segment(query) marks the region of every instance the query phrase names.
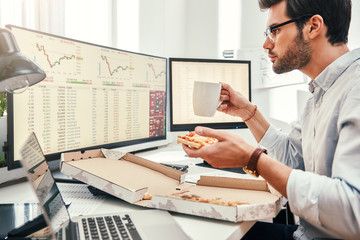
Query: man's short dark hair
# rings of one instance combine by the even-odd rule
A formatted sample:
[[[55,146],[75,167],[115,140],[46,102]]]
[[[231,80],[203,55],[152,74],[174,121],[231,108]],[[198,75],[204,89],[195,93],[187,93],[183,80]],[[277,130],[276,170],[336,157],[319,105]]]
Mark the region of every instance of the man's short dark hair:
[[[351,10],[352,4],[351,0],[258,0],[260,8],[263,10],[267,9],[274,5],[283,1],[286,1],[287,9],[287,15],[292,19],[303,15],[310,14],[317,14],[321,16],[324,20],[324,22],[328,29],[326,36],[327,36],[331,44],[344,43],[348,43],[348,33],[350,25],[351,17]],[[305,21],[309,19],[308,17],[302,21],[297,22],[298,27],[301,32],[304,25]]]

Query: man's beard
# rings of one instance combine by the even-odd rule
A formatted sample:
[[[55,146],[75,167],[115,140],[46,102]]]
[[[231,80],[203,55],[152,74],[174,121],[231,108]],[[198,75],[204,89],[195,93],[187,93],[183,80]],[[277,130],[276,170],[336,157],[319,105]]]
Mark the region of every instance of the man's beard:
[[[273,71],[278,74],[289,72],[296,69],[300,69],[307,65],[310,62],[311,58],[311,54],[312,52],[310,44],[306,42],[303,40],[301,35],[300,34],[294,39],[296,40],[289,45],[285,55],[282,58],[278,57],[277,62],[276,64],[273,64]]]

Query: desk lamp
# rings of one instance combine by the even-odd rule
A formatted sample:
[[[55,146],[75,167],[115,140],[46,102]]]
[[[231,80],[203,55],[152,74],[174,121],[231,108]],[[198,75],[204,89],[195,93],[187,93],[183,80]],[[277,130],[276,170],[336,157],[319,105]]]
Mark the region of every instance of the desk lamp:
[[[35,84],[43,80],[46,76],[45,72],[37,65],[33,62],[21,54],[13,33],[7,29],[0,28],[0,92],[19,93],[26,91],[27,87]]]

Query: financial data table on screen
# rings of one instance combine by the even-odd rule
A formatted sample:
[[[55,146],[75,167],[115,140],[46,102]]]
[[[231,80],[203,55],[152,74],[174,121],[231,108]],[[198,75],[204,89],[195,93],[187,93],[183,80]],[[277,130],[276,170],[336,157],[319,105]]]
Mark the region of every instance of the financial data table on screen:
[[[35,62],[45,71],[47,76],[44,81],[29,88],[26,92],[14,96],[14,148],[19,149],[32,130],[36,133],[45,154],[60,152],[92,146],[156,137],[165,135],[166,69],[166,59],[159,57],[134,53],[90,44],[78,41],[14,27],[12,29],[22,53]],[[14,159],[19,159],[16,150]]]

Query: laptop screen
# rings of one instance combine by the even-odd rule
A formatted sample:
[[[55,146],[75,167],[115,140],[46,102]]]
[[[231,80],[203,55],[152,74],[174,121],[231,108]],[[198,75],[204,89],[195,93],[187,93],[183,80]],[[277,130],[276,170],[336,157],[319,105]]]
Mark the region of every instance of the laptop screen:
[[[33,187],[36,195],[42,208],[44,216],[53,233],[58,231],[62,227],[70,223],[70,217],[64,202],[50,170],[49,170],[40,146],[34,133],[32,133],[21,150],[21,155],[22,157],[21,162],[26,172],[29,181]]]
[[[154,210],[136,211],[129,213],[119,212],[114,215],[95,215],[79,216],[79,218],[75,218],[70,221],[70,215],[67,209],[60,192],[44,158],[41,148],[34,133],[32,133],[27,140],[21,150],[21,162],[29,180],[38,198],[45,219],[49,228],[45,228],[46,235],[55,239],[88,239],[89,236],[92,239],[117,239],[121,236],[125,239],[190,239],[179,226],[169,213],[161,210]]]

